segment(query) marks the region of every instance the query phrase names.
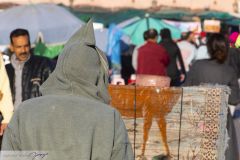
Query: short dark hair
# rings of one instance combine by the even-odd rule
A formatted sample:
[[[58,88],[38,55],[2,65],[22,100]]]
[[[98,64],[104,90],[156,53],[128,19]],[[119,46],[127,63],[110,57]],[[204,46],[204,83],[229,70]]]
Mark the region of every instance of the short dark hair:
[[[30,44],[30,36],[28,30],[20,28],[13,30],[10,34],[10,40],[12,45],[13,43],[13,39],[14,37],[23,36],[28,36],[29,42],[29,46]]]
[[[158,34],[157,30],[152,28],[153,29],[149,29],[148,32],[148,39],[155,39],[158,35]]]
[[[229,48],[227,39],[224,36],[224,35],[217,33],[213,33],[215,34],[210,35],[209,39],[207,41],[207,46],[208,52],[211,58],[212,59],[216,59],[219,64],[224,63],[227,58],[228,51],[228,47]]]
[[[162,39],[172,39],[171,34],[171,32],[168,28],[164,28],[160,30],[160,35]]]
[[[148,35],[148,30],[143,33],[143,37],[145,41],[147,40],[149,36]]]

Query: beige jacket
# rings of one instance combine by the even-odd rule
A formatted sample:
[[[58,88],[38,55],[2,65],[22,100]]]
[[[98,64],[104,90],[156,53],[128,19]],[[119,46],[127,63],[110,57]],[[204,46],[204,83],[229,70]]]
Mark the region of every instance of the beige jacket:
[[[2,55],[0,52],[0,90],[1,94],[0,99],[0,111],[1,111],[4,118],[5,119],[1,122],[4,123],[9,123],[10,120],[12,116],[13,112],[13,106],[12,97],[10,89],[9,81],[5,68]]]

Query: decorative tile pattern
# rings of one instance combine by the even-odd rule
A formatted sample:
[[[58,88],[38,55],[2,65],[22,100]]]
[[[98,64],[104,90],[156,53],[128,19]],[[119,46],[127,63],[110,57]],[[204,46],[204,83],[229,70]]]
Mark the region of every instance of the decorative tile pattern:
[[[224,157],[226,132],[226,120],[228,91],[225,87],[221,86],[187,87],[183,88],[166,88],[131,86],[109,86],[109,90],[112,97],[111,105],[117,109],[122,115],[128,131],[130,140],[134,149],[136,159],[156,159],[162,156],[168,157],[174,160],[176,159],[185,160],[219,160]]]

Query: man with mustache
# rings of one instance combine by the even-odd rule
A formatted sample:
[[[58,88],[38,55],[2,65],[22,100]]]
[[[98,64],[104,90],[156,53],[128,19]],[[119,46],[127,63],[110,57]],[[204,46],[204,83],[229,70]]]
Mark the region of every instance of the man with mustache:
[[[11,32],[10,37],[11,44],[10,45],[10,49],[13,53],[11,57],[11,63],[6,65],[6,69],[8,74],[9,79],[13,98],[14,105],[14,109],[17,109],[18,105],[22,102],[28,99],[35,97],[42,96],[39,90],[39,86],[47,79],[49,75],[52,71],[54,67],[53,63],[49,59],[31,54],[30,50],[31,48],[29,32],[24,29],[16,29]]]

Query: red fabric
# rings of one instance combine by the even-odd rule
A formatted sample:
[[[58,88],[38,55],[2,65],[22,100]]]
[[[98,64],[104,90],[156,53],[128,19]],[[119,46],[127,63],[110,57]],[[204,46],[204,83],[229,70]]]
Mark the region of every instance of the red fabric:
[[[138,57],[137,70],[137,74],[141,74],[156,75],[166,76],[167,75],[166,72],[167,65],[169,64],[169,57],[166,50],[163,47],[163,46],[153,42],[147,42],[147,43],[138,49]]]

